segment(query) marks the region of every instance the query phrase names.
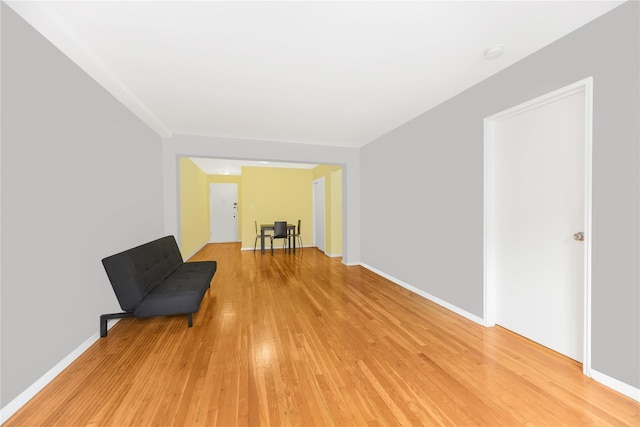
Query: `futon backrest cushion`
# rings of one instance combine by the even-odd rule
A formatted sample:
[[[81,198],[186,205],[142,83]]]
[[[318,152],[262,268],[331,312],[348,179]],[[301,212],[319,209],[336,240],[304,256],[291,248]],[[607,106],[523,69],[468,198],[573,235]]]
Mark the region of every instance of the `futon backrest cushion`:
[[[184,262],[175,240],[174,236],[167,236],[105,258],[102,262],[120,305],[123,310],[128,312],[134,310],[143,298]]]

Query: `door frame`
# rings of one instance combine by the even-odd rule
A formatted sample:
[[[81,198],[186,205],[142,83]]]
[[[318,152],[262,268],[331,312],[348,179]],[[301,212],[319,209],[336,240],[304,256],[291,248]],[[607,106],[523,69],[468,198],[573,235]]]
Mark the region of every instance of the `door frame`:
[[[592,165],[593,77],[589,77],[495,114],[484,119],[484,264],[484,289],[483,298],[484,326],[489,327],[495,326],[496,297],[495,248],[495,177],[494,173],[496,149],[495,144],[495,123],[499,121],[555,101],[561,98],[580,92],[584,92],[585,103],[584,108],[585,118],[584,141],[585,152],[584,197],[584,265],[583,302],[584,306],[583,331],[583,374],[591,378],[591,280],[592,204]]]

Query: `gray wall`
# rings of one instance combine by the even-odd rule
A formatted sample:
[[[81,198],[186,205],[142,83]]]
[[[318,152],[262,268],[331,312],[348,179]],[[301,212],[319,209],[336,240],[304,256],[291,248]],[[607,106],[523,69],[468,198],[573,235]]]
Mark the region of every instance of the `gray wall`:
[[[98,318],[101,313],[120,311],[100,261],[103,257],[159,236],[163,234],[162,169],[161,139],[95,82],[3,3],[1,27],[1,83],[2,87],[1,172],[2,213],[1,218],[1,340],[1,393],[0,406],[4,406],[84,342],[98,332]]]
[[[640,330],[639,268],[640,202],[638,11],[638,3],[627,4],[364,147],[361,152],[322,153],[320,146],[281,159],[303,161],[328,161],[349,165],[347,170],[362,173],[347,180],[348,226],[357,228],[349,242],[349,261],[366,263],[477,316],[482,316],[483,118],[507,108],[586,77],[594,75],[593,369],[639,388]],[[1,247],[1,297],[0,408],[5,405],[96,332],[98,315],[120,309],[100,264],[100,258],[163,234],[165,215],[175,224],[175,169],[176,154],[245,156],[253,144],[231,150],[232,141],[205,149],[185,136],[165,141],[164,170],[160,138],[2,3]],[[406,232],[393,235],[379,232],[386,222],[403,224]],[[163,206],[163,178],[171,203]]]
[[[640,387],[640,193],[639,6],[637,2],[629,2],[453,98],[364,147],[361,154],[362,185],[361,206],[362,262],[479,317],[483,317],[483,118],[590,76],[594,76],[592,314],[592,369],[635,387]],[[401,224],[402,229],[395,232],[381,232],[386,224]]]

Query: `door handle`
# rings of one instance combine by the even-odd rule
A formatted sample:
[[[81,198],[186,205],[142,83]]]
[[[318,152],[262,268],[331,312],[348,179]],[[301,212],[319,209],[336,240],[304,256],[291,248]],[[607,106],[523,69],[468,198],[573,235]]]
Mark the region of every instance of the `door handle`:
[[[579,232],[572,235],[573,239],[577,241],[584,241],[584,234],[583,232]]]

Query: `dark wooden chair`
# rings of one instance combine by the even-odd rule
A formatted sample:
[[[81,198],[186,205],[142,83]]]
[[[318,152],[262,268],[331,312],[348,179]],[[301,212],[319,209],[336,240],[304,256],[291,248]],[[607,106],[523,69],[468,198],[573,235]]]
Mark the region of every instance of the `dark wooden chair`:
[[[294,239],[297,239],[297,242],[299,242],[298,246],[302,251],[303,245],[303,244],[301,236],[301,221],[299,218],[296,230],[294,235]]]
[[[254,221],[255,225],[255,230],[256,236],[254,242],[254,253],[255,251],[257,246],[257,242],[261,237],[261,231],[258,230],[258,228],[257,221]],[[272,235],[267,233],[265,233],[265,238],[267,238],[272,239]]]
[[[283,246],[283,251],[289,243],[289,238],[291,237],[288,232],[287,223],[286,221],[275,221],[274,224],[274,231],[271,237],[271,251],[273,256],[273,240],[278,239],[284,239]]]

